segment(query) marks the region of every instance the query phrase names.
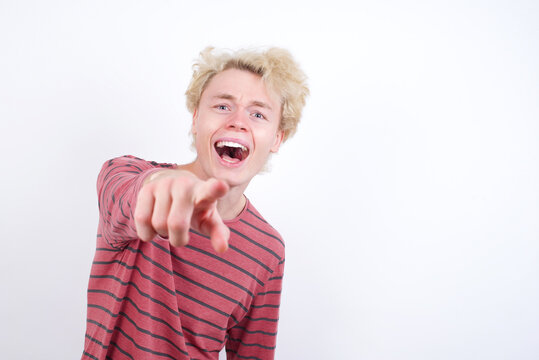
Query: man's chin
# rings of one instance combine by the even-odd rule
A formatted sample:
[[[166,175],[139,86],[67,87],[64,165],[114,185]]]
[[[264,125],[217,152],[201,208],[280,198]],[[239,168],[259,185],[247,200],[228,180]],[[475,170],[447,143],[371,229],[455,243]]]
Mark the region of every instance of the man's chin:
[[[225,176],[221,176],[215,177],[218,179],[225,182],[229,187],[230,188],[247,187],[247,186],[250,182],[251,178],[249,178],[243,179],[237,176],[229,176],[223,175]]]
[[[214,177],[227,183],[230,187],[247,186],[252,179],[257,173],[251,172],[246,168],[227,168],[219,167],[214,173]]]

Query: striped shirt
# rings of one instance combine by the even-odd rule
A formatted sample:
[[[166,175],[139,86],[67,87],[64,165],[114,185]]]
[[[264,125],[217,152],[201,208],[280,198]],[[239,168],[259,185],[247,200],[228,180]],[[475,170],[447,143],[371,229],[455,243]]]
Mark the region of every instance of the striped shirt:
[[[176,165],[148,162],[129,155],[107,161],[99,174],[97,185],[100,217],[98,229],[96,254],[92,265],[88,289],[87,328],[82,359],[217,359],[221,348],[226,347],[227,359],[274,359],[284,260],[284,245],[277,231],[268,224],[249,201],[239,216],[225,223],[230,229],[229,249],[222,255],[214,251],[208,237],[191,230],[189,243],[185,247],[175,248],[157,235],[151,242],[142,242],[137,238],[133,218],[137,194],[147,176],[156,171]]]

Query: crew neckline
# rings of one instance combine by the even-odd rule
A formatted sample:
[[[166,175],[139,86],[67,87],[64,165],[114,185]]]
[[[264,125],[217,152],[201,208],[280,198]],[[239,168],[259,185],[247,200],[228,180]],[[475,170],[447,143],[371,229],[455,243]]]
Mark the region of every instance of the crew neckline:
[[[250,206],[250,202],[247,196],[244,194],[246,200],[245,205],[241,212],[234,218],[229,220],[223,220],[224,224],[230,224],[238,222],[244,215],[247,211],[247,210]]]

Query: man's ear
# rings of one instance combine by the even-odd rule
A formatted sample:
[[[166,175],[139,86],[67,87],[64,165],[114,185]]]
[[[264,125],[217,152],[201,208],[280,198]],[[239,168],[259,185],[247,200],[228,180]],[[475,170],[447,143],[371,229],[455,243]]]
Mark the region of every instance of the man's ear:
[[[198,118],[197,117],[197,109],[196,107],[193,113],[192,125],[191,130],[191,132],[194,136],[196,133],[196,129],[195,131],[196,126],[196,122]]]
[[[271,148],[270,150],[273,154],[274,153],[278,152],[280,146],[283,140],[284,136],[284,131],[279,129],[276,134],[274,143]]]

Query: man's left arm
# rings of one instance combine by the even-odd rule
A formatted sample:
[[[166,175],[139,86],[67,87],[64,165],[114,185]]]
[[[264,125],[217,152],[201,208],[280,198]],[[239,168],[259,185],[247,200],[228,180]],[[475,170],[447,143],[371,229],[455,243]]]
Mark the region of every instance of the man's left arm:
[[[263,286],[259,287],[248,312],[244,318],[235,326],[228,331],[228,338],[226,346],[228,360],[248,358],[251,359],[273,359],[275,353],[280,304],[284,266],[284,258],[278,265],[275,271],[270,276]]]

